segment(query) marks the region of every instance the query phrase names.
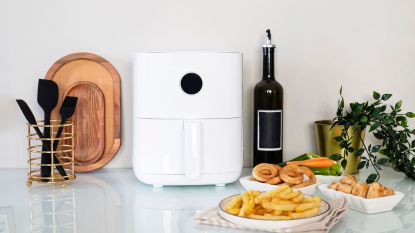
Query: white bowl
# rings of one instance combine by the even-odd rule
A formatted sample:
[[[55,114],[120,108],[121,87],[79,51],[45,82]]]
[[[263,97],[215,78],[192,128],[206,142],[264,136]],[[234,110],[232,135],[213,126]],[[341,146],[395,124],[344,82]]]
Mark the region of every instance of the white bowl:
[[[259,191],[264,192],[276,189],[280,185],[273,185],[256,181],[251,180],[253,176],[247,176],[239,179],[240,184],[247,190],[255,190]],[[296,189],[293,190],[298,190],[307,195],[312,195],[316,192],[318,184],[320,184],[318,178],[316,184],[310,185],[302,188]]]
[[[335,182],[341,181],[339,180],[345,176],[339,176],[323,175],[316,175],[318,181],[322,184],[330,183]]]
[[[404,198],[404,194],[395,190],[395,195],[383,197],[367,199],[362,197],[344,193],[328,188],[328,184],[320,184],[319,187],[320,192],[328,199],[332,200],[333,199],[344,197],[347,201],[350,208],[364,213],[370,214],[389,211],[391,210]]]
[[[326,201],[322,200],[319,214],[314,216],[309,217],[300,219],[286,220],[267,220],[253,219],[245,217],[242,217],[230,214],[224,211],[224,207],[228,204],[231,199],[238,195],[234,195],[224,199],[219,203],[218,210],[219,215],[226,220],[233,223],[237,225],[244,226],[250,228],[254,228],[260,230],[272,230],[274,231],[278,229],[291,228],[297,226],[306,224],[312,222],[316,222],[320,220],[327,215],[330,209],[330,205]]]

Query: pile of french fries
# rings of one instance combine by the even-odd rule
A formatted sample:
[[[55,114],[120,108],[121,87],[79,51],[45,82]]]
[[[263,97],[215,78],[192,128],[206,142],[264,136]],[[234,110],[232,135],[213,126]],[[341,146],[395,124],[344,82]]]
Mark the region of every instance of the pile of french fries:
[[[225,211],[230,214],[245,217],[256,219],[271,220],[289,220],[310,217],[319,213],[321,204],[321,200],[320,196],[306,197],[299,191],[295,191],[287,185],[283,185],[274,190],[266,192],[253,191],[251,190],[235,197],[225,206]]]

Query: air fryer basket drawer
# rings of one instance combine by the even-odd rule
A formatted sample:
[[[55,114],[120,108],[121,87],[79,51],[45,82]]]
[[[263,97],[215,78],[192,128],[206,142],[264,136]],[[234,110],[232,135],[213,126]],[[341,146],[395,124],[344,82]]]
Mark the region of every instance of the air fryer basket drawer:
[[[210,119],[178,120],[156,119],[136,119],[135,124],[134,153],[134,163],[141,173],[156,174],[186,175],[189,179],[195,179],[201,174],[235,172],[240,171],[242,164],[242,138],[241,125],[242,123],[240,118],[231,118],[229,119]]]

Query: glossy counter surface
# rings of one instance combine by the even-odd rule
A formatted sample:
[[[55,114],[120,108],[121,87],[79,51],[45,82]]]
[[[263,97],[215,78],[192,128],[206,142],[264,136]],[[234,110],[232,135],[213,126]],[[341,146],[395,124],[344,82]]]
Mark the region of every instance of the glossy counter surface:
[[[224,187],[207,186],[175,187],[167,187],[160,189],[154,189],[150,186],[140,183],[135,177],[131,169],[102,169],[95,172],[78,174],[77,180],[65,188],[34,183],[30,189],[26,189],[26,170],[5,170],[0,170],[0,233],[35,232],[78,232],[83,233],[152,232],[175,233],[246,232],[211,226],[199,225],[194,221],[193,216],[200,211],[216,206],[221,198],[244,191],[237,181]],[[383,168],[381,183],[405,193],[405,197],[393,211],[369,215],[350,210],[338,225],[331,232],[415,232],[415,181],[410,180],[388,168]],[[367,176],[368,172],[364,170],[360,175],[362,179]],[[243,174],[249,174],[250,170],[245,168]]]

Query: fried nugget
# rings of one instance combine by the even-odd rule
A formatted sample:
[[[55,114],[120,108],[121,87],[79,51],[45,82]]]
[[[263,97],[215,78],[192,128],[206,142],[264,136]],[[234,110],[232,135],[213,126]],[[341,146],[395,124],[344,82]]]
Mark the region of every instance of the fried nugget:
[[[359,182],[352,185],[352,195],[359,196],[365,198],[367,194],[369,187],[370,186],[366,183]]]
[[[342,183],[338,182],[334,182],[332,183],[327,187],[330,189],[332,189],[337,190],[338,186]]]
[[[336,190],[344,193],[350,194],[352,190],[352,185],[348,184],[340,184],[337,188]]]
[[[358,183],[358,181],[355,176],[349,175],[348,175],[344,177],[340,180],[341,183],[346,184],[352,185],[353,184]]]
[[[369,198],[374,198],[383,197],[384,195],[385,187],[379,183],[378,182],[374,182],[369,185],[369,187],[368,192],[366,198],[371,199]]]
[[[395,195],[395,191],[393,189],[385,187],[384,194],[384,196],[388,196]]]

